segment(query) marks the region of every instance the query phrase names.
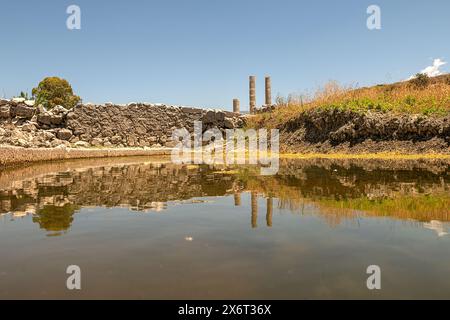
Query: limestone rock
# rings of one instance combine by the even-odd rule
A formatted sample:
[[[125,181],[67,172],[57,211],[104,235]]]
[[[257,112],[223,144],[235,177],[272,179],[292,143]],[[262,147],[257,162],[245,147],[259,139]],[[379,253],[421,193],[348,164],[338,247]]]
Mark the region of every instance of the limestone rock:
[[[36,124],[31,122],[28,122],[23,125],[22,126],[22,130],[28,132],[32,132],[36,130],[37,128],[36,129]]]
[[[61,140],[67,141],[71,139],[72,135],[73,135],[71,130],[67,129],[62,129],[57,132],[57,138]]]
[[[122,137],[121,137],[117,135],[113,136],[110,140],[111,143],[115,145],[116,145],[122,142]]]
[[[36,110],[34,107],[30,107],[25,104],[20,103],[13,108],[13,112],[14,116],[21,118],[30,119],[34,116]]]
[[[32,107],[34,107],[35,103],[35,101],[33,100],[25,100],[24,102],[27,106]]]
[[[94,140],[93,138],[91,142],[90,142],[92,146],[97,147],[102,146],[103,144],[103,140],[100,138],[94,138]]]
[[[28,141],[24,139],[18,139],[16,145],[21,147],[28,148],[30,147],[30,145]]]
[[[64,115],[68,113],[68,110],[62,106],[58,105],[59,106],[55,106],[51,111],[54,115]]]
[[[47,111],[43,105],[41,104],[39,104],[36,108],[36,114],[43,114],[47,112]]]
[[[13,98],[12,101],[14,103],[18,103],[16,104],[20,103],[24,103],[26,100],[25,98],[21,98],[17,97],[15,98]]]
[[[43,113],[38,115],[37,119],[38,123],[44,124],[46,125],[50,125],[51,123],[51,114],[47,112],[45,112]]]
[[[43,133],[44,139],[49,141],[54,139],[55,137],[55,136],[52,132],[48,131],[44,131]]]
[[[170,148],[175,148],[178,144],[178,142],[176,141],[168,141],[164,144],[166,148],[167,147]]]
[[[0,99],[0,107],[5,105],[9,105],[10,103],[10,101],[8,100],[4,100]]]
[[[220,111],[216,111],[215,114],[215,120],[218,124],[219,123],[224,121],[226,116],[225,113],[226,112]]]
[[[202,121],[207,124],[212,123],[214,122],[215,118],[215,112],[212,110],[208,110],[204,116],[203,117]]]
[[[11,118],[10,106],[8,105],[2,105],[4,106],[0,106],[0,118],[5,119],[7,119]]]
[[[231,129],[235,128],[235,125],[232,119],[226,117],[223,122],[223,125],[225,129]]]
[[[62,124],[63,124],[64,118],[64,114],[55,114],[51,111],[47,111],[43,113],[38,115],[37,118],[38,123],[42,123],[41,124],[58,126]]]
[[[56,147],[61,146],[59,145],[63,144],[63,141],[59,139],[55,139],[51,141],[51,147],[55,148]]]
[[[55,115],[55,114],[50,117],[50,123],[53,125],[57,125],[57,126],[62,124],[63,122],[63,114],[59,114]]]
[[[75,143],[74,146],[78,148],[89,148],[90,146],[90,144],[84,141],[79,141]]]

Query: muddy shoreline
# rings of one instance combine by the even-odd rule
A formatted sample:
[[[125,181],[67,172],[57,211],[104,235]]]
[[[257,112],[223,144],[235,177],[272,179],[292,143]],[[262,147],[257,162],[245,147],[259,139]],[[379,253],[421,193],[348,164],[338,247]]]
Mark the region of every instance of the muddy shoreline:
[[[29,164],[48,163],[57,163],[61,161],[78,160],[90,160],[98,162],[98,159],[103,159],[101,163],[113,162],[118,158],[126,159],[128,162],[141,157],[153,157],[151,158],[163,157],[166,161],[170,161],[170,156],[172,152],[172,148],[150,148],[146,149],[138,148],[105,148],[101,149],[57,148],[27,148],[8,146],[0,146],[0,169],[3,170],[10,168],[15,168]],[[350,154],[346,148],[332,149],[318,149],[317,146],[311,146],[298,150],[297,144],[294,153],[288,153],[293,149],[289,148],[281,147],[280,157],[281,161],[291,161],[296,159],[301,162],[313,161],[337,163],[390,163],[390,165],[401,163],[431,163],[442,162],[446,164],[450,162],[450,150],[438,152],[422,153],[418,152],[412,153],[405,150],[404,154],[398,152],[398,150],[386,148],[385,150],[396,151],[383,153],[380,147],[375,153],[368,153],[361,150]]]
[[[0,168],[11,167],[27,164],[34,163],[73,159],[109,158],[146,156],[165,156],[170,155],[172,149],[168,148],[160,148],[138,149],[131,148],[115,149],[84,149],[62,148],[26,148],[6,146],[0,146]]]

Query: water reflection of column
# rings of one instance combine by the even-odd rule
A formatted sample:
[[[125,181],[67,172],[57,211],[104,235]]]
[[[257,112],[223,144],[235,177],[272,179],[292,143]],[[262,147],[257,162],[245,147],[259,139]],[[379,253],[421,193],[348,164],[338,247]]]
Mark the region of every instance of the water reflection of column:
[[[257,200],[258,200],[257,194],[256,192],[252,192],[251,195],[251,209],[252,219],[251,217],[252,228],[257,228],[257,224],[258,208]]]
[[[235,206],[241,206],[241,196],[240,192],[236,191],[234,194],[234,200]]]
[[[268,227],[272,227],[272,223],[273,209],[273,198],[269,197],[268,199],[267,197],[267,210],[266,219],[267,225]]]

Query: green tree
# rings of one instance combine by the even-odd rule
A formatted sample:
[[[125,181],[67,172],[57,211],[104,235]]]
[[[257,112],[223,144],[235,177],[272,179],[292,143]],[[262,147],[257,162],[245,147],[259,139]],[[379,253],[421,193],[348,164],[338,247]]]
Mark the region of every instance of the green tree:
[[[70,109],[77,105],[81,100],[80,96],[74,95],[71,85],[69,84],[67,80],[56,77],[47,77],[39,83],[38,88],[33,88],[32,93],[36,100],[36,105],[41,104],[48,109],[51,109],[58,105],[60,105],[68,109]]]

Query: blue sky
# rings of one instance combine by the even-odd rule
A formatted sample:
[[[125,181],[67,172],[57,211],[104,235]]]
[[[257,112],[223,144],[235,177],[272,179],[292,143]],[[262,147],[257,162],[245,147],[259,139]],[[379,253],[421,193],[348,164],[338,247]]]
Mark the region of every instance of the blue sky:
[[[402,80],[432,64],[434,58],[450,61],[450,1],[381,0],[316,0],[312,1],[288,0],[143,0],[114,1],[100,0],[46,0],[40,1],[0,0],[0,96],[10,97],[24,90],[30,91],[45,76],[59,76],[67,79],[84,102],[109,102],[124,103],[134,101],[156,102],[230,109],[232,98],[240,98],[242,106],[248,106],[248,75],[257,75],[258,105],[263,103],[264,75],[272,75],[273,96],[310,91],[332,79],[345,84],[357,84],[361,86]],[[382,30],[369,31],[366,26],[367,7],[372,4],[380,5]],[[75,4],[81,8],[81,30],[70,31],[66,28],[67,6]],[[447,73],[450,65],[443,65],[440,70]]]

